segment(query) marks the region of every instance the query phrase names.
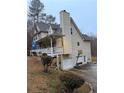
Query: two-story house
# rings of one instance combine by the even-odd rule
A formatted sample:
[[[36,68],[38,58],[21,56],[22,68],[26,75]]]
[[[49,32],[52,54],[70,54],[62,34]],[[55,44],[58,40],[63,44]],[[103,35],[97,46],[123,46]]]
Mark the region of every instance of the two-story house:
[[[62,69],[65,70],[73,68],[77,63],[80,64],[86,64],[87,62],[91,62],[91,52],[90,39],[86,34],[82,34],[81,32],[75,23],[72,17],[70,17],[70,12],[69,14],[68,12],[64,10],[60,12],[60,24],[48,24],[41,22],[37,24],[38,33],[36,30],[33,36],[33,41],[37,43],[37,48],[30,51],[32,56],[34,54],[39,55],[43,53],[46,53],[51,56],[56,56],[57,66]]]

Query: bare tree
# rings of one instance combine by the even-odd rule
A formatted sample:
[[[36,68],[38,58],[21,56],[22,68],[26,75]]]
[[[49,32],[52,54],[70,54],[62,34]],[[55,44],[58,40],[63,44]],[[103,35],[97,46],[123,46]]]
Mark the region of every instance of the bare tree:
[[[89,32],[86,34],[90,37],[91,43],[91,55],[96,57],[97,55],[97,38],[96,34],[93,33],[93,32]]]
[[[91,52],[92,56],[97,56],[97,37],[93,36],[90,36],[91,40]]]
[[[47,23],[51,24],[55,22],[55,17],[54,17],[51,15],[47,15],[46,18],[46,23]]]

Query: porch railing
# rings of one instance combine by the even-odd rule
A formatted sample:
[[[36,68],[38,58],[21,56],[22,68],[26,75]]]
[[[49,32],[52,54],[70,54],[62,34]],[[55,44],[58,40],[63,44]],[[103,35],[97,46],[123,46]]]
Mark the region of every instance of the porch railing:
[[[36,49],[30,51],[32,54],[34,52],[38,54],[44,53],[51,54],[55,54],[53,55],[58,54],[62,54],[63,52],[63,48],[53,47],[52,48],[48,48]]]

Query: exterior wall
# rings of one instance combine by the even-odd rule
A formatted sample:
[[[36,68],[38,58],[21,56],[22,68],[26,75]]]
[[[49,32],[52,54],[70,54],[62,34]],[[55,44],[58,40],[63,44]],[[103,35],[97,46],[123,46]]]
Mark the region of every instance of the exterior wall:
[[[39,36],[40,39],[45,37],[49,34],[47,33],[45,33],[41,32]]]
[[[52,34],[53,32],[52,27],[50,25],[48,32],[48,34]]]
[[[84,53],[87,57],[87,62],[91,62],[92,61],[91,56],[91,46],[90,42],[83,42],[85,43],[84,48]]]
[[[63,37],[63,42],[64,54],[71,54],[72,52],[71,38],[70,29],[70,14],[65,11],[61,11],[60,14],[60,26],[62,29],[62,34],[66,36]]]
[[[56,47],[60,48],[64,47],[62,45],[62,38],[58,38],[57,40],[56,38]]]
[[[36,35],[35,37],[34,35],[35,41],[42,39],[40,38],[42,38],[46,37],[48,33],[41,32],[41,33]]]
[[[70,14],[65,11],[61,11],[60,14],[60,25],[62,29],[62,33],[66,36],[63,37],[64,53],[65,54],[70,54],[67,56],[63,55],[62,65],[62,69],[66,70],[69,69],[73,68],[76,64],[78,52],[80,50],[82,50],[82,54],[83,58],[84,56],[86,57],[86,61],[89,62],[91,62],[91,49],[90,42],[88,41],[83,41],[82,37],[81,37],[73,24],[71,23],[70,18]],[[78,47],[77,42],[79,42],[79,46]],[[72,35],[71,32],[71,27],[72,29]]]
[[[68,55],[64,55],[66,54],[62,55],[61,66],[62,69],[64,70],[68,70],[72,68],[73,68],[72,56],[70,54]]]
[[[78,50],[82,50],[83,52],[83,47],[82,47],[84,44],[82,38],[81,38],[73,25],[72,23],[71,25],[72,33],[71,37],[72,41],[72,51],[73,49],[72,55],[73,65],[77,64],[76,63],[78,52]],[[78,41],[80,45],[78,46],[77,47],[77,43]]]
[[[86,56],[86,59],[90,59],[86,61],[89,61],[90,63],[91,59],[91,50],[90,43],[88,40],[87,42],[83,41],[81,37],[77,31],[76,30],[73,24],[71,22],[72,36],[71,34],[72,44],[72,51],[73,49],[72,54],[72,60],[74,64],[73,65],[77,64],[76,63],[78,52],[80,50],[82,50],[82,56]],[[77,42],[79,42],[79,46],[78,47]]]

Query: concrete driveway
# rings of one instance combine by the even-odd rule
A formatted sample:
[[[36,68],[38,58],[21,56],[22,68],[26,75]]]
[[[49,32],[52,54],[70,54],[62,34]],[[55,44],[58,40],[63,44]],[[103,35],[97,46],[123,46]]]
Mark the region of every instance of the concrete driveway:
[[[77,75],[81,76],[88,82],[92,85],[94,93],[97,93],[97,64],[96,64],[90,63],[92,64],[87,64],[82,66],[77,69],[73,69],[69,71],[73,73],[75,74],[79,74]]]

